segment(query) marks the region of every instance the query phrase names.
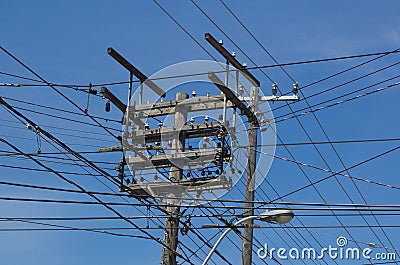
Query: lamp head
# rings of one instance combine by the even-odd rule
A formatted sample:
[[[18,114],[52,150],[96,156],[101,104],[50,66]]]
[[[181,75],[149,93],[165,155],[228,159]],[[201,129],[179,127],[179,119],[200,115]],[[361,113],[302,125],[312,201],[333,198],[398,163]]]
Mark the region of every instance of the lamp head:
[[[265,212],[260,214],[258,218],[260,220],[267,222],[273,223],[275,222],[280,224],[284,224],[289,222],[293,219],[294,215],[294,214],[291,210],[287,209],[278,209],[276,210],[267,211]]]

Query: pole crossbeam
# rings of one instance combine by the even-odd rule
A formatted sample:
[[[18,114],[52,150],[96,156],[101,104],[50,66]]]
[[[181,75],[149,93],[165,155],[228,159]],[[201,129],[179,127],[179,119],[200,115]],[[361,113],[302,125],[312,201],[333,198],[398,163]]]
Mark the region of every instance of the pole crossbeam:
[[[215,39],[210,33],[206,33],[205,35],[205,39],[223,56],[226,60],[236,68],[240,70],[245,77],[255,86],[260,87],[260,81],[253,76],[246,68],[246,67],[241,64],[240,63],[231,53],[224,48],[222,44]]]

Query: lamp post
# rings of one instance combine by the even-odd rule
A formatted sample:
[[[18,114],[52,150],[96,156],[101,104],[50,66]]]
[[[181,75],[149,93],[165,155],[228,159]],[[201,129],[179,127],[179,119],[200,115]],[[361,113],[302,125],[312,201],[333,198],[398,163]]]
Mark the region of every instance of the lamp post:
[[[293,219],[294,215],[294,214],[291,210],[287,209],[281,209],[277,210],[267,211],[256,216],[248,216],[240,220],[233,224],[233,228],[234,227],[248,220],[254,219],[264,221],[264,222],[275,223],[284,224],[289,222]],[[210,251],[206,258],[203,262],[202,265],[206,265],[209,260],[222,240],[232,229],[231,227],[225,230],[216,242],[212,249]]]

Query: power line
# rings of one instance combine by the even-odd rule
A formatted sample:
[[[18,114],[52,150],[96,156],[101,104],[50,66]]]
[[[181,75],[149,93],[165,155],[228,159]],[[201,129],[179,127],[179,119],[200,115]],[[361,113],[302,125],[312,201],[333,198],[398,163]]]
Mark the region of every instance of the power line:
[[[147,239],[152,240],[150,237],[138,235],[124,234],[117,233],[111,232],[104,230],[99,229],[81,228],[68,226],[51,224],[40,222],[36,222],[29,220],[24,220],[16,218],[4,218],[2,219],[7,219],[9,221],[19,222],[45,226],[52,227],[57,227],[55,228],[18,228],[14,229],[12,228],[0,229],[0,232],[18,232],[26,230],[25,231],[25,232],[30,231],[82,231],[98,233],[115,236],[118,236],[134,238]]]
[[[393,152],[399,149],[400,147],[400,146],[399,146],[389,150],[372,157],[362,161],[350,167],[345,168],[345,169],[335,173],[329,176],[316,181],[311,183],[307,185],[290,192],[274,200],[276,200],[281,199],[298,192],[307,188],[314,185],[326,180],[337,175],[346,171],[354,168],[359,166],[376,159]]]
[[[400,82],[396,82],[398,83],[393,83],[389,85],[382,87],[372,91],[361,94],[358,95],[348,99],[341,100],[337,102],[328,105],[322,106],[312,110],[306,112],[302,112],[298,114],[294,113],[290,113],[294,116],[290,116],[276,121],[274,122],[277,123],[281,122],[295,118],[298,119],[298,117],[310,114],[312,114],[321,110],[327,109],[338,105],[346,103],[365,97],[376,93],[381,92],[390,88],[392,88],[400,85]]]
[[[283,63],[267,65],[262,65],[256,66],[246,67],[247,70],[255,70],[260,69],[281,67],[286,66],[301,65],[315,63],[327,62],[359,58],[377,56],[379,56],[367,62],[365,62],[355,68],[362,66],[371,61],[374,61],[388,55],[399,53],[400,49],[393,50],[380,52],[352,55],[336,57],[317,59],[299,61]],[[43,84],[20,84],[23,86],[48,86],[48,84],[44,82],[37,79],[28,78],[21,76],[3,72],[0,72],[0,74],[5,75],[36,82]],[[70,88],[87,93],[88,89],[80,89],[78,88],[88,87],[88,85],[78,84],[70,84],[48,83],[52,86]],[[207,75],[208,73],[204,72],[202,73],[194,73],[186,75],[180,75],[170,76],[151,78],[147,79],[153,81],[166,79],[181,78],[185,77]],[[97,87],[118,85],[127,84],[131,81],[115,81],[113,82],[102,83],[96,84],[92,84],[92,87]],[[308,85],[301,87],[304,88],[326,80],[332,78],[333,77],[327,77],[322,80],[316,81]],[[217,71],[214,73],[226,72],[226,70],[222,71]],[[133,80],[134,83],[141,82],[138,80]],[[237,71],[235,70],[227,70],[230,71]],[[340,73],[334,75],[336,76],[339,75]],[[354,66],[350,69],[353,70]],[[345,73],[342,71],[340,74]]]
[[[302,98],[298,101],[289,104],[294,104],[301,101],[309,99],[313,97],[321,95],[328,92],[344,86],[355,82],[365,78],[369,76],[371,76],[375,74],[388,69],[395,66],[400,64],[400,62],[397,62],[392,64],[366,74],[342,83],[323,90],[316,93],[310,95],[306,97],[303,94],[303,98]],[[277,107],[273,109],[270,111],[275,111],[283,107]],[[388,81],[392,79],[388,79],[387,81]],[[397,78],[397,77],[398,76],[394,77]]]
[[[320,106],[320,105],[333,101],[337,99],[343,98],[350,95],[354,94],[358,92],[363,91],[369,88],[371,88],[384,83],[395,79],[400,77],[400,75],[399,75],[392,77],[376,83],[360,88],[333,98],[331,98],[315,104],[310,107],[313,107]],[[289,115],[292,113],[287,113],[273,118],[278,119]],[[303,108],[296,110],[296,113],[302,111],[306,110],[308,108],[304,107],[306,108]]]
[[[86,116],[85,114],[73,111],[71,111],[54,107],[44,105],[26,101],[2,96],[2,98],[12,101],[25,104],[30,106],[34,106],[47,109],[53,110],[65,113],[77,115],[82,116]],[[107,122],[115,122],[120,124],[123,122],[120,120],[116,120],[109,118],[101,117],[97,116],[93,116],[93,118],[99,119],[103,120]]]
[[[0,221],[14,221],[14,219],[30,221],[73,221],[71,222],[78,221],[83,221],[104,220],[104,221],[108,220],[112,221],[113,220],[120,220],[120,218],[115,216],[95,216],[73,217],[70,216],[66,217],[10,217],[4,216],[6,217],[0,217]],[[296,213],[296,217],[331,217],[334,215],[327,213]],[[152,219],[165,218],[165,216],[151,216],[144,215],[140,216],[125,216],[125,218],[130,219]],[[195,214],[190,216],[193,218],[204,218],[221,216],[226,217],[232,217],[232,214],[212,215],[201,215]],[[395,217],[400,216],[400,211],[399,213],[389,212],[378,212],[373,215],[384,216],[391,216]],[[336,216],[349,217],[356,217],[360,215],[357,213],[337,213]],[[366,216],[371,216],[371,213],[360,213]],[[240,215],[234,215],[234,217],[239,218],[243,217]]]
[[[272,55],[257,39],[247,27],[243,23],[222,0],[220,1],[224,6],[241,25],[257,43],[269,56],[275,63],[278,63],[276,59]],[[330,141],[330,140],[326,132],[318,118],[315,113],[312,109],[307,99],[305,98],[306,103],[309,108],[327,140]],[[339,160],[344,169],[346,169],[346,167],[339,154],[333,144],[330,144],[335,154]],[[335,175],[335,179],[344,192],[348,198],[352,201],[351,197],[346,191],[340,182]],[[328,168],[330,169],[329,165],[315,145],[313,145],[315,149]],[[303,130],[311,142],[311,137],[305,129],[297,117],[296,119]],[[353,184],[364,201],[366,202],[365,198],[357,186],[353,179],[352,182]],[[283,72],[294,82],[296,82],[291,75],[282,67],[280,67]],[[382,231],[389,242],[393,246],[391,241],[386,234],[382,228]],[[371,228],[372,233],[377,237],[377,239],[381,242],[379,238]],[[351,238],[353,239],[352,235],[348,232],[346,228],[344,228]],[[288,103],[286,104],[290,109],[293,114],[294,114],[292,109]],[[303,97],[305,96],[300,88],[300,92]],[[368,222],[364,217],[364,221],[368,224]],[[376,222],[380,222],[375,218]],[[347,172],[350,176],[350,174],[347,169]],[[339,223],[341,223],[338,218]]]
[[[158,230],[165,229],[162,227],[140,227],[136,228],[128,227],[85,227],[81,228],[6,228],[0,229],[0,232],[16,232],[39,231],[69,231],[73,230],[84,231],[96,231],[119,230],[137,230],[141,229],[146,230]],[[286,225],[278,226],[272,226],[258,225],[253,228],[264,229],[318,229],[326,229],[343,228],[342,226],[332,225],[317,225],[295,226],[284,226]],[[348,225],[345,227],[352,228],[400,228],[400,225]],[[211,226],[199,227],[193,227],[190,229],[197,230],[215,228],[219,229],[232,227],[233,226],[217,225],[209,225]],[[241,228],[244,226],[237,226],[237,228]],[[145,237],[144,237],[141,238],[150,239]],[[137,237],[136,235],[131,237]],[[124,236],[129,236],[128,234]]]
[[[30,156],[26,156],[31,159],[36,163],[46,169],[51,171],[61,179],[74,186],[83,192],[84,192],[92,198],[99,204],[103,206],[119,217],[124,221],[143,232],[144,234],[163,246],[169,248],[165,244],[150,234],[146,231],[142,229],[130,220],[126,218],[108,204],[105,203],[95,195],[93,194],[88,193],[84,188],[71,180],[68,179],[56,171],[48,167],[36,159]],[[19,149],[3,139],[0,139],[2,142],[8,145],[18,152],[23,153],[23,152],[19,150]],[[46,135],[51,136],[49,138],[58,142],[58,140],[53,137],[45,131],[42,132]],[[61,147],[62,146],[66,147],[66,149],[70,149],[68,147],[61,143]],[[35,124],[32,121],[31,124]],[[184,259],[180,254],[179,255]],[[34,199],[30,199],[28,200],[32,200]],[[5,200],[9,200],[9,197],[8,199]]]
[[[322,171],[332,173],[352,179],[362,181],[368,183],[375,184],[381,186],[400,190],[400,187],[395,186],[371,180],[353,176],[341,173],[319,167],[306,163],[304,163],[279,156],[260,151],[256,151],[262,154],[267,155],[285,161],[291,162],[302,166],[307,167],[313,168]]]
[[[48,82],[37,73],[28,66],[25,64],[10,52],[0,45],[0,49],[26,69],[43,82],[45,83],[51,88],[58,94],[62,97],[69,102],[87,116],[99,126],[102,128],[109,134],[113,137],[116,138],[116,137],[109,129],[105,127],[98,121],[86,112],[74,102],[55,87]]]

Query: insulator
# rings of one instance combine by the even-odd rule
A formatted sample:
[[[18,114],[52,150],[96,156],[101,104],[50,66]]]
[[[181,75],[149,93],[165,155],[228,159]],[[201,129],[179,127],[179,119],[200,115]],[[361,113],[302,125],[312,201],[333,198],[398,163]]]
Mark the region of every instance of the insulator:
[[[105,105],[105,110],[106,112],[110,112],[110,110],[111,106],[110,101],[107,101]]]
[[[273,83],[272,88],[272,95],[274,95],[274,97],[277,93],[278,92],[277,85],[276,83]]]
[[[241,97],[244,93],[244,86],[242,85],[240,85],[238,91],[238,93]]]
[[[293,91],[292,89],[293,94],[297,95],[296,94],[298,93],[299,87],[297,82],[293,84]]]

